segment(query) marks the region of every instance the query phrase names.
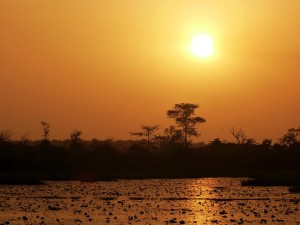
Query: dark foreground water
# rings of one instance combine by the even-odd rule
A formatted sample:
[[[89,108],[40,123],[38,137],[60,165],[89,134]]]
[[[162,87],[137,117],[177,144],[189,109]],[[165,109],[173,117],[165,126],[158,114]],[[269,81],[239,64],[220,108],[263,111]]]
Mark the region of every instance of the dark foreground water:
[[[36,186],[24,186],[4,185],[0,186],[0,224],[125,224],[211,224],[300,224],[300,195],[288,193],[288,187],[242,187],[239,182],[243,179],[231,178],[204,178],[202,179],[164,179],[142,180],[124,180],[105,182],[101,181],[88,183],[74,182],[48,182],[44,185]]]

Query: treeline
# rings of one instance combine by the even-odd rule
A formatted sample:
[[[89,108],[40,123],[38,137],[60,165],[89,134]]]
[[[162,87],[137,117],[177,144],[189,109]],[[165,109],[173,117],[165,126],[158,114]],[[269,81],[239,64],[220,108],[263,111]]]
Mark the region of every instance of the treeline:
[[[297,141],[289,145],[285,145],[278,143],[273,144],[266,141],[260,144],[251,142],[246,142],[242,144],[223,142],[216,138],[215,140],[206,145],[196,148],[187,147],[183,144],[173,144],[159,146],[159,143],[151,143],[153,144],[150,148],[147,141],[134,142],[130,142],[127,149],[118,149],[116,143],[111,140],[97,140],[72,142],[72,140],[51,142],[43,140],[39,142],[25,141],[0,141],[0,171],[7,172],[28,171],[26,172],[42,171],[49,176],[44,179],[91,179],[114,178],[125,178],[174,177],[224,176],[246,176],[265,170],[300,170],[300,142]]]
[[[248,137],[242,129],[237,130],[233,128],[229,131],[236,141],[232,142],[222,141],[218,138],[205,145],[192,145],[190,137],[199,135],[196,128],[197,124],[205,123],[205,119],[195,115],[195,110],[200,106],[193,104],[187,103],[175,104],[173,109],[167,111],[167,116],[175,121],[175,126],[171,126],[158,133],[159,125],[151,126],[142,125],[140,131],[130,133],[141,138],[137,141],[127,141],[97,140],[85,141],[81,139],[82,132],[76,129],[70,135],[70,139],[63,141],[49,140],[50,124],[46,122],[41,122],[42,128],[42,141],[29,141],[26,135],[19,140],[11,140],[12,133],[8,131],[0,131],[0,174],[26,173],[30,175],[39,174],[39,179],[69,179],[90,180],[120,178],[143,178],[224,176],[255,176],[263,171],[300,171],[300,143],[299,139],[300,133],[300,128],[292,128],[275,143],[268,139],[264,139],[261,144]]]

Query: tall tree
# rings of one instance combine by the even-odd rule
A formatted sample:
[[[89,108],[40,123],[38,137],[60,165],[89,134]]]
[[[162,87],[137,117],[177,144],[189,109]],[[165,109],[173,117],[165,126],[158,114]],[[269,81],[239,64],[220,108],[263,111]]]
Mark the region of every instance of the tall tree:
[[[141,125],[141,127],[142,131],[140,132],[130,132],[131,135],[140,136],[146,136],[147,138],[147,144],[149,148],[151,144],[151,141],[152,137],[155,132],[155,131],[159,129],[159,125],[151,126]]]
[[[43,134],[42,135],[44,139],[44,142],[48,142],[48,138],[50,130],[50,124],[47,122],[42,121],[41,123],[43,131]]]
[[[200,106],[196,104],[186,103],[182,103],[178,104],[174,104],[176,105],[172,109],[167,111],[167,117],[175,119],[175,123],[180,127],[181,127],[182,131],[184,134],[184,140],[185,146],[188,146],[188,136],[199,136],[199,134],[197,130],[196,129],[196,125],[206,122],[207,121],[203,118],[199,116],[195,116],[195,110]]]

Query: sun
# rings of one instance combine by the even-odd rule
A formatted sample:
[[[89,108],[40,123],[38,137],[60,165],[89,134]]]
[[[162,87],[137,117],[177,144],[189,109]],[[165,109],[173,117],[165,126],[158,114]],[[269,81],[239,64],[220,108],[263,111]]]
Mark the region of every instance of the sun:
[[[211,56],[213,53],[213,43],[212,39],[208,35],[200,34],[193,39],[193,40],[190,46],[190,48],[194,55],[199,56],[197,57],[205,58]]]

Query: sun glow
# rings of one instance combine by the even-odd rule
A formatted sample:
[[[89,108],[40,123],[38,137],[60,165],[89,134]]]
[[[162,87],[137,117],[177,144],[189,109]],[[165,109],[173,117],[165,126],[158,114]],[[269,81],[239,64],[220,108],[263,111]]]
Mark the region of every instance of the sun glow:
[[[211,56],[213,53],[213,42],[211,38],[207,35],[202,34],[198,35],[193,39],[193,40],[190,46],[190,48],[194,55],[204,58]]]

